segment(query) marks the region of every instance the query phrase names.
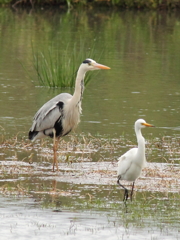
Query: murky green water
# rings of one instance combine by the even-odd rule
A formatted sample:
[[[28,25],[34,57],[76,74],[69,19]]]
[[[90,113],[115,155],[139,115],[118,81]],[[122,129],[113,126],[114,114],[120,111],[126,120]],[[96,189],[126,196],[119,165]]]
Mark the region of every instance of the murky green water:
[[[179,182],[163,175],[171,164],[175,162],[178,175],[179,167],[179,153],[178,144],[180,133],[179,115],[180,105],[180,62],[179,58],[180,46],[180,17],[178,12],[144,12],[96,10],[74,10],[70,12],[37,10],[39,11],[21,10],[14,12],[8,9],[0,9],[0,113],[0,127],[3,140],[5,133],[7,139],[18,134],[27,142],[25,138],[32,122],[32,118],[39,107],[50,98],[62,91],[72,92],[72,89],[51,89],[39,87],[33,68],[32,45],[37,49],[45,51],[50,45],[62,52],[69,43],[69,59],[75,42],[79,44],[83,41],[87,48],[96,47],[97,56],[101,55],[101,63],[111,67],[110,71],[100,71],[88,85],[85,90],[83,101],[83,114],[81,118],[81,122],[76,130],[76,135],[83,134],[87,137],[88,133],[100,139],[114,139],[123,138],[117,145],[113,143],[114,147],[106,145],[94,152],[88,149],[82,149],[78,146],[74,149],[66,150],[65,155],[69,155],[72,165],[63,160],[60,164],[62,171],[58,174],[51,174],[51,139],[48,144],[49,148],[44,148],[43,153],[35,148],[24,149],[20,146],[2,148],[0,156],[1,166],[1,203],[0,226],[4,239],[93,239],[179,239]],[[133,202],[128,202],[126,207],[122,202],[123,194],[116,185],[116,158],[136,143],[133,127],[134,121],[139,118],[143,118],[148,122],[154,124],[157,128],[144,130],[143,134],[148,142],[154,141],[148,148],[148,162],[165,162],[164,169],[158,166],[155,181],[152,176],[147,176],[148,170],[137,183],[136,195]],[[171,148],[164,144],[163,150],[157,150],[163,136],[170,144]],[[22,62],[29,72],[35,77],[33,83],[28,77],[21,65]],[[28,163],[30,154],[34,152],[32,165]],[[71,141],[71,137],[67,137],[66,142]],[[88,57],[85,51],[83,60]],[[172,148],[175,140],[176,148]],[[100,160],[100,166],[95,162]],[[153,190],[148,186],[153,184]],[[77,68],[81,64],[77,61]]]

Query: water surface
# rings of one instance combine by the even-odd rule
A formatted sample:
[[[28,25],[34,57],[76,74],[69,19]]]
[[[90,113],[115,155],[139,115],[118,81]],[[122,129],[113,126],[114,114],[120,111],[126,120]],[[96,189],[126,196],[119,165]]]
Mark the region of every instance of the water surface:
[[[0,9],[0,87],[0,127],[2,135],[2,141],[0,158],[1,164],[1,215],[1,221],[0,226],[4,239],[60,239],[86,239],[179,239],[179,182],[178,178],[179,164],[179,155],[178,144],[180,132],[179,116],[180,104],[180,82],[179,53],[180,23],[179,12],[168,12],[114,11],[95,9],[65,12],[60,10],[19,10],[14,12],[9,9]],[[86,45],[87,50],[95,46],[97,58],[101,55],[100,62],[112,68],[108,71],[100,71],[92,80],[85,89],[83,100],[83,113],[81,117],[81,122],[72,137],[82,139],[82,133],[90,141],[89,133],[100,141],[91,147],[75,144],[70,136],[64,139],[69,144],[66,150],[62,149],[60,165],[61,172],[56,174],[51,173],[52,161],[52,141],[50,140],[42,147],[37,143],[34,147],[30,146],[26,136],[31,125],[34,114],[45,102],[62,91],[73,93],[73,89],[52,89],[40,87],[33,66],[32,48],[43,51],[51,47],[63,54],[68,44],[69,58],[72,54],[74,43],[80,46],[82,42]],[[147,158],[150,164],[141,177],[137,182],[136,194],[132,203],[128,202],[126,207],[122,201],[124,193],[116,186],[116,177],[117,157],[136,144],[136,140],[133,128],[134,122],[139,118],[143,118],[148,122],[154,124],[156,128],[143,130],[143,134],[147,140]],[[33,77],[33,82],[22,67],[22,62],[26,69]],[[150,163],[164,162],[162,166],[154,167]],[[89,57],[85,51],[83,60]],[[76,62],[77,68],[82,62]]]

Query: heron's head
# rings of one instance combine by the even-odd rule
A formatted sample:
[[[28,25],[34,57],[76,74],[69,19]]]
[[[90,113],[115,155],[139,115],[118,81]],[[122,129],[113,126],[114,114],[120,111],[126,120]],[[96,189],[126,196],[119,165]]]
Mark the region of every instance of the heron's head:
[[[81,65],[81,67],[85,68],[83,69],[87,71],[92,70],[106,69],[110,69],[110,68],[104,65],[100,64],[93,60],[89,58],[86,59],[86,61],[85,59]]]
[[[147,127],[154,127],[154,126],[148,123],[145,123],[147,122],[143,119],[138,119],[135,123],[135,128],[137,129],[138,128],[139,129]]]

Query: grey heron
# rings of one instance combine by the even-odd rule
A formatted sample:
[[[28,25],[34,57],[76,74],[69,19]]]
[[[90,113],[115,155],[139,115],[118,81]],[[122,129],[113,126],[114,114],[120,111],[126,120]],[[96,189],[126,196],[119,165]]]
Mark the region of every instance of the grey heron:
[[[54,154],[53,167],[54,172],[55,163],[58,171],[57,149],[59,138],[64,136],[68,134],[73,129],[77,126],[80,120],[80,115],[82,111],[81,107],[82,97],[84,89],[84,78],[87,71],[91,70],[106,69],[111,69],[104,65],[100,64],[93,60],[88,58],[83,61],[78,70],[76,78],[74,95],[67,93],[62,93],[56,96],[44,104],[37,112],[34,117],[32,126],[29,131],[29,139],[33,141],[48,136],[54,139],[53,142],[53,150]]]
[[[145,127],[154,127],[153,125],[146,123],[146,121],[142,119],[138,119],[135,123],[135,131],[137,139],[138,144],[138,148],[133,148],[128,151],[120,157],[118,159],[118,172],[117,170],[118,178],[117,182],[124,190],[124,197],[123,201],[126,201],[128,198],[128,190],[121,183],[120,185],[120,180],[124,180],[131,181],[133,182],[132,186],[131,195],[131,201],[132,199],[133,192],[135,180],[140,176],[142,169],[145,165],[146,164],[145,149],[145,140],[143,136],[142,137],[141,129]]]

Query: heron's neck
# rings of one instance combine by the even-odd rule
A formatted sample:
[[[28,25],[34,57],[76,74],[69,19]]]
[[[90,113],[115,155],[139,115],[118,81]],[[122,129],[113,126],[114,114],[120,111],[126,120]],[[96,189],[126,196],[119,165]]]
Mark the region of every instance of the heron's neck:
[[[81,102],[84,89],[84,79],[86,72],[85,70],[80,67],[77,73],[77,75],[75,85],[75,89],[72,99],[72,103],[79,104],[77,103]]]
[[[145,141],[144,137],[143,137],[140,129],[136,130],[135,129],[138,145],[138,153],[136,154],[143,156],[145,156]]]

